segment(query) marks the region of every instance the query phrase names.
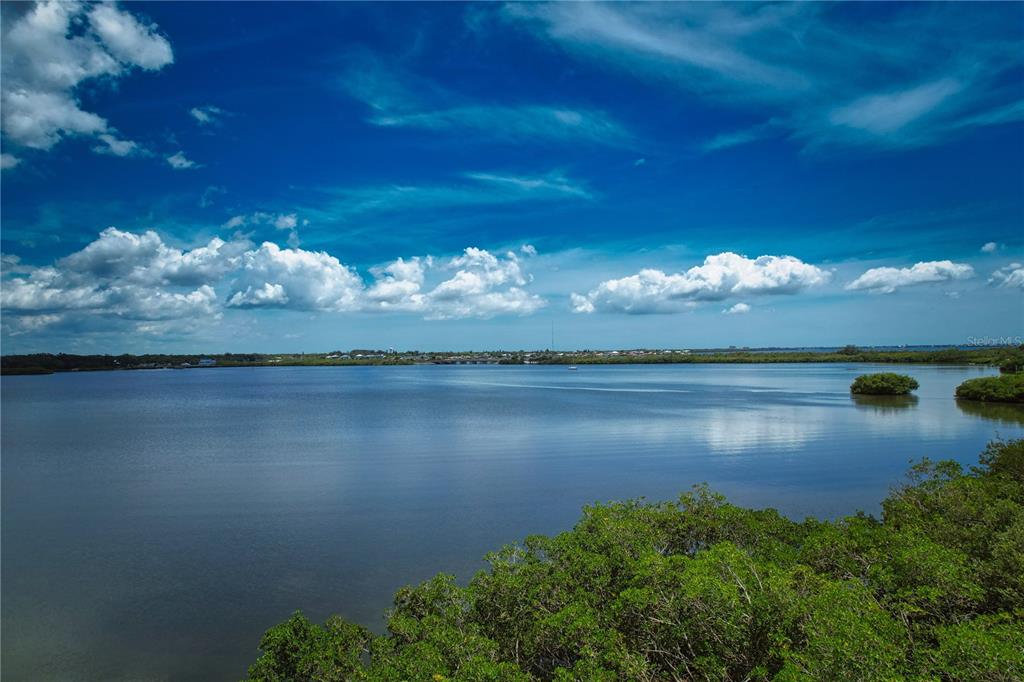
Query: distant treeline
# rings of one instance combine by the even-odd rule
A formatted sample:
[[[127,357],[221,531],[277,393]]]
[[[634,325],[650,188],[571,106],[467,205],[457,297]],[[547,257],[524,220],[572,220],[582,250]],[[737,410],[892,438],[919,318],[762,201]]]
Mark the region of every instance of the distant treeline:
[[[292,354],[189,354],[99,355],[49,354],[8,355],[0,357],[2,374],[44,374],[69,371],[98,371],[124,369],[189,368],[193,367],[396,365],[436,362],[448,362],[459,359],[504,364],[555,364],[574,365],[597,364],[796,363],[850,362],[909,364],[968,364],[998,366],[1005,372],[1017,372],[1024,368],[1024,347],[991,347],[966,350],[957,348],[934,350],[867,350],[849,346],[833,352],[797,351],[589,351],[567,352],[439,352],[431,353],[370,350],[337,351],[330,353]]]
[[[596,353],[548,354],[534,358],[535,362],[543,364],[594,364],[703,363],[822,363],[851,362],[909,364],[974,364],[1004,367],[1006,371],[1019,371],[1024,364],[1024,347],[996,347],[965,350],[961,349],[879,351],[859,349],[851,346],[832,352],[794,351],[764,351],[674,352],[641,355]]]
[[[147,354],[97,355],[53,354],[8,355],[0,357],[0,369],[4,375],[23,374],[45,374],[70,371],[104,371],[126,369],[188,368],[199,367],[204,360],[213,360],[212,367],[332,365],[358,365],[411,364],[411,360],[394,355],[364,358],[326,358],[321,354],[228,354],[210,355]]]

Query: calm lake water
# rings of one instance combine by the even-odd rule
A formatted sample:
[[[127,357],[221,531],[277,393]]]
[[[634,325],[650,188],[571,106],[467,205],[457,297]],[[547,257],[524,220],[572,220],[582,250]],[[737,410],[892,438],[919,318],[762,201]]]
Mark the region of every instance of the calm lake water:
[[[970,465],[988,440],[1024,436],[1024,411],[1010,407],[960,406],[952,397],[955,385],[990,369],[885,366],[918,378],[917,400],[857,402],[847,392],[854,376],[875,369],[862,365],[582,366],[578,372],[539,366],[270,368],[82,373],[2,378],[2,660],[4,680],[238,680],[244,673],[263,630],[300,608],[317,620],[333,612],[378,629],[395,588],[445,570],[465,579],[480,567],[483,553],[532,533],[551,533],[570,528],[585,503],[640,496],[668,500],[702,480],[742,505],[775,507],[792,516],[836,517],[862,508],[873,512],[913,458],[953,458]]]

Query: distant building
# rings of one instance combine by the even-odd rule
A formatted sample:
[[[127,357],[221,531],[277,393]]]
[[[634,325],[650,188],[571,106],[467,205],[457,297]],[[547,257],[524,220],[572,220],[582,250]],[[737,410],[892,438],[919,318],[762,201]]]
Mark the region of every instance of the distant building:
[[[216,360],[209,358],[201,358],[196,365],[199,367],[211,367],[216,365]]]

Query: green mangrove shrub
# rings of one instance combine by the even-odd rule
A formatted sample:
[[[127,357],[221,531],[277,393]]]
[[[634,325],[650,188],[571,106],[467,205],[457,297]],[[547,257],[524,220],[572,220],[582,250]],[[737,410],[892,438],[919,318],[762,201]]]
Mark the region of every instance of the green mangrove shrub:
[[[957,398],[976,401],[995,402],[1024,403],[1024,372],[1015,374],[1002,374],[997,376],[977,378],[965,381],[958,386],[955,393]]]
[[[1010,374],[1024,372],[1024,345],[1023,345],[1008,352],[1004,358],[999,363],[1000,372]]]
[[[911,377],[894,373],[876,373],[857,377],[851,385],[850,389],[852,393],[866,395],[906,395],[919,387],[918,382]]]
[[[990,443],[975,467],[965,471],[957,462],[922,462],[911,469],[909,479],[883,502],[880,519],[861,513],[835,521],[792,521],[772,510],[741,509],[701,486],[668,503],[633,501],[587,507],[574,529],[553,537],[533,536],[487,556],[489,566],[463,587],[447,574],[397,592],[385,635],[379,636],[335,617],[318,626],[299,613],[267,631],[259,644],[262,654],[249,669],[249,681],[443,681],[792,680],[975,680],[1008,681],[1024,677],[1024,440]]]

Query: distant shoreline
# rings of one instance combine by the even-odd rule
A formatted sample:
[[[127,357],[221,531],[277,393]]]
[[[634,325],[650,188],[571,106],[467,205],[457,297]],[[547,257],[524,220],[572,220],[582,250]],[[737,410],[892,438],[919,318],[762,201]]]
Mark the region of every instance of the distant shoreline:
[[[991,347],[967,349],[954,347],[926,349],[864,349],[848,346],[840,349],[672,350],[562,351],[412,352],[377,351],[373,350],[307,354],[234,354],[202,355],[188,354],[104,355],[39,354],[1,356],[0,371],[3,375],[40,375],[60,372],[162,369],[200,369],[224,367],[322,366],[455,365],[588,365],[651,364],[757,364],[850,362],[855,363],[959,365],[997,366],[1024,361],[1024,350],[1014,346]]]

